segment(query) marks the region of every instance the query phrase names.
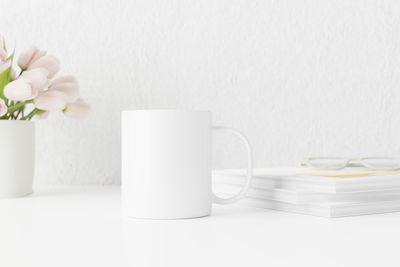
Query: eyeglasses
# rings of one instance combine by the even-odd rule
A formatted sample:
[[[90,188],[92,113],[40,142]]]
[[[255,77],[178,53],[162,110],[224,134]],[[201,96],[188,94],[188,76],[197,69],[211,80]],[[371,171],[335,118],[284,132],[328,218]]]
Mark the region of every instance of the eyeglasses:
[[[400,158],[392,157],[375,157],[353,158],[327,157],[310,157],[302,160],[301,165],[307,167],[318,170],[338,170],[343,169],[347,167],[364,167],[373,170],[395,170],[400,169]]]

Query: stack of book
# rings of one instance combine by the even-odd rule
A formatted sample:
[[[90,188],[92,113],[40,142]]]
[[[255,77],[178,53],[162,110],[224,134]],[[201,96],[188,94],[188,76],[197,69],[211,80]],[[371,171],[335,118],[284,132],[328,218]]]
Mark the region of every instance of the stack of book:
[[[327,217],[338,217],[382,213],[400,211],[400,171],[372,171],[361,169],[354,169],[339,171],[314,171],[303,168],[294,168],[290,169],[255,169],[251,186],[246,196],[240,203],[250,206],[304,214]],[[245,180],[245,170],[213,170],[214,189],[215,193],[227,197],[233,195],[239,191]]]

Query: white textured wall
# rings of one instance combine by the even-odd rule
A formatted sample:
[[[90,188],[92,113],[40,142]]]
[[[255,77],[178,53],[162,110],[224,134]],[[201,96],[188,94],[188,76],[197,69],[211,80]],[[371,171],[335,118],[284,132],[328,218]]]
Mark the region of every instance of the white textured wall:
[[[317,0],[313,1],[199,0],[173,1],[169,0],[113,1],[0,1],[1,10],[0,23],[2,33],[17,43],[17,51],[27,44],[34,43],[56,55],[62,60],[62,74],[74,73],[80,80],[83,96],[93,105],[93,113],[84,121],[73,121],[57,116],[37,124],[37,183],[107,184],[120,182],[120,110],[130,108],[173,108],[208,109],[214,112],[215,123],[237,127],[247,133],[255,148],[256,166],[296,165],[301,157],[312,155],[400,155],[400,1],[366,0],[353,1],[343,0],[339,1]],[[218,136],[216,140],[215,167],[244,167],[243,148],[235,138]]]

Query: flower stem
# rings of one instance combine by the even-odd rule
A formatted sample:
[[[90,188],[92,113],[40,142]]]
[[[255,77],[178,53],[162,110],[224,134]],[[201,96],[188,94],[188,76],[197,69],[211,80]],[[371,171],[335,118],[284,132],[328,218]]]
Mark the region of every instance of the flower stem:
[[[33,116],[41,114],[45,112],[46,111],[42,110],[35,108],[33,111],[26,115],[27,116],[21,117],[20,121],[21,120],[31,120]]]
[[[8,109],[8,113],[12,114],[16,111],[20,109],[26,105],[27,104],[32,102],[32,100],[27,100],[29,101],[19,102],[14,105],[9,106]]]
[[[15,116],[16,119],[18,119],[19,115],[20,115],[22,110],[23,110],[24,107],[22,107],[22,108],[18,110],[16,115]]]

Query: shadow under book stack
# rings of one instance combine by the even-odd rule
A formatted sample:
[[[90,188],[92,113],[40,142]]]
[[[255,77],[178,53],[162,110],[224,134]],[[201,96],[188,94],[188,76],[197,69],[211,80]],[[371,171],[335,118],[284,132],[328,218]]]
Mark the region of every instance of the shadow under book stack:
[[[400,171],[370,171],[359,169],[354,169],[343,171],[313,171],[297,168],[291,169],[255,169],[251,186],[244,199],[238,202],[242,205],[325,217],[339,217],[372,214],[400,211]],[[213,170],[214,191],[221,196],[229,196],[238,192],[245,179],[245,170]]]

